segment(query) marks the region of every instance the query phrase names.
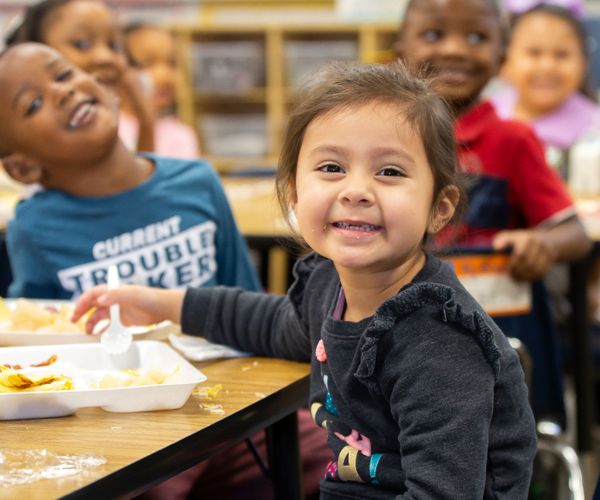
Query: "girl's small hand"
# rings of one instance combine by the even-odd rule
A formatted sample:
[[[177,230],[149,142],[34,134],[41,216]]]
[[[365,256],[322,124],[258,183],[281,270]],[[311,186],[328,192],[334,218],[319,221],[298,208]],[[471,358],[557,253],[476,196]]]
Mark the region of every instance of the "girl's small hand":
[[[509,268],[511,276],[517,281],[526,281],[531,282],[543,279],[552,267],[557,262],[558,256],[556,251],[549,243],[544,236],[544,232],[536,230],[531,229],[525,230],[500,231],[494,238],[492,244],[493,248],[498,251],[504,250],[513,247],[509,261]]]
[[[183,290],[168,290],[130,285],[121,285],[118,289],[108,291],[106,285],[99,285],[83,293],[77,302],[71,322],[76,322],[90,309],[95,308],[94,312],[89,317],[86,324],[86,333],[91,334],[99,321],[110,318],[110,305],[120,303],[121,321],[125,326],[140,325],[144,326],[158,323],[167,319],[175,323],[180,323],[181,318],[180,313],[185,293]]]

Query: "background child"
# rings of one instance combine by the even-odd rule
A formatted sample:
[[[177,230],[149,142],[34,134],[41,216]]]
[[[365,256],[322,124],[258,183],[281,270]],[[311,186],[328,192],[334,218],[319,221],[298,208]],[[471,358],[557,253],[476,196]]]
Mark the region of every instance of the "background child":
[[[16,43],[25,41],[44,43],[56,49],[71,62],[85,71],[97,77],[99,81],[113,90],[128,104],[128,108],[138,122],[139,132],[137,150],[150,152],[155,150],[154,135],[155,112],[138,70],[128,65],[124,49],[122,32],[116,18],[104,2],[93,0],[44,0],[27,8],[23,24],[17,31],[12,42]],[[127,144],[134,151],[134,146]]]
[[[503,60],[504,50],[500,13],[493,0],[451,0],[444,2],[429,0],[414,0],[408,5],[395,47],[398,56],[423,69],[434,79],[436,91],[450,103],[456,116],[455,131],[459,146],[459,159],[464,171],[470,175],[469,206],[465,223],[460,230],[459,243],[471,246],[493,247],[496,251],[511,249],[510,272],[516,280],[534,282],[532,312],[528,315],[494,318],[506,334],[521,339],[531,352],[534,361],[532,403],[536,418],[552,416],[564,423],[562,368],[559,353],[557,328],[550,311],[547,293],[540,281],[556,262],[579,259],[590,251],[591,243],[575,213],[575,208],[560,177],[545,163],[543,149],[531,129],[524,124],[499,120],[490,103],[479,99],[482,89],[497,73]]]
[[[425,238],[438,232],[460,207],[460,181],[457,177],[451,120],[443,104],[423,81],[412,78],[402,66],[358,65],[330,67],[301,90],[292,109],[277,175],[278,193],[284,213],[291,202],[303,238],[314,251],[295,266],[296,279],[287,296],[269,296],[225,288],[160,291],[131,286],[109,292],[100,286],[81,296],[73,320],[95,305],[87,327],[107,316],[107,305],[119,301],[125,324],[152,323],[165,317],[182,323],[184,331],[262,354],[312,362],[310,406],[315,421],[329,431],[328,441],[336,457],[321,483],[321,498],[477,498],[501,496],[513,499],[526,499],[537,441],[519,360],[503,334],[460,284],[448,265],[422,251]]]
[[[565,179],[568,175],[569,149],[589,132],[600,132],[600,109],[595,101],[596,97],[588,78],[589,59],[587,51],[587,36],[583,25],[571,11],[561,6],[542,3],[513,17],[506,60],[501,71],[502,77],[513,85],[491,95],[490,100],[499,116],[504,119],[516,119],[529,123],[546,147],[546,159]],[[566,331],[570,310],[570,306],[566,297],[568,290],[568,271],[563,265],[554,269],[547,281],[551,296],[555,315]],[[600,261],[596,260],[590,279],[588,297],[592,314],[599,306],[598,279],[600,275]]]
[[[502,69],[502,76],[514,85],[489,98],[502,119],[517,119],[529,123],[546,146],[567,150],[590,129],[600,129],[600,110],[596,102],[589,97],[594,95],[587,81],[587,74],[589,63],[586,47],[586,34],[581,22],[568,10],[557,5],[540,4],[514,18],[505,62]],[[561,174],[566,175],[565,169]]]
[[[132,65],[148,75],[152,83],[152,101],[157,114],[154,131],[155,152],[161,155],[180,158],[197,158],[199,154],[198,142],[195,130],[178,120],[174,114],[175,110],[177,70],[175,40],[170,32],[151,25],[135,24],[124,29],[126,51]],[[130,113],[121,113],[119,125],[119,135],[126,144],[137,143],[139,125],[134,115]]]

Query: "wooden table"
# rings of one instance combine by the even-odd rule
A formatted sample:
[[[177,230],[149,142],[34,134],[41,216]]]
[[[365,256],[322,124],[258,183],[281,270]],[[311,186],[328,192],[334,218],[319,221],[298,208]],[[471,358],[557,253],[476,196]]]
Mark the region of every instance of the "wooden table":
[[[46,479],[29,484],[0,489],[0,500],[92,499],[128,499],[245,439],[261,429],[266,428],[275,490],[277,499],[303,499],[300,464],[298,450],[296,410],[308,403],[310,365],[269,358],[239,358],[194,364],[209,378],[198,387],[211,387],[222,383],[222,389],[212,401],[193,394],[182,408],[177,410],[121,414],[107,412],[99,408],[83,408],[72,416],[50,419],[4,421],[0,423],[0,448],[27,449],[45,449],[60,454],[92,452],[106,457],[107,463],[87,473],[56,479]],[[214,415],[200,408],[202,402],[222,405],[226,415]]]

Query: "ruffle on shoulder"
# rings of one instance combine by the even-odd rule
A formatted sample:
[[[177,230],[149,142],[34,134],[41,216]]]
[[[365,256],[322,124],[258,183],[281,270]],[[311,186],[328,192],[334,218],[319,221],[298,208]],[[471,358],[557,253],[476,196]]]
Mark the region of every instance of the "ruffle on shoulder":
[[[480,311],[476,310],[465,312],[463,306],[455,300],[456,293],[454,289],[445,285],[433,283],[423,283],[408,285],[395,296],[384,302],[377,311],[373,321],[365,333],[365,342],[361,349],[361,359],[354,376],[376,393],[381,393],[374,374],[376,369],[378,343],[383,334],[392,329],[398,319],[424,306],[438,306],[443,321],[457,324],[473,333],[482,347],[493,370],[496,381],[500,372],[500,364],[501,352],[495,340],[492,328],[488,325],[484,316]]]
[[[292,272],[294,279],[293,283],[288,290],[288,296],[299,317],[303,317],[298,309],[298,305],[303,303],[303,297],[310,277],[317,266],[328,261],[332,267],[333,263],[328,259],[312,251],[311,253],[297,261],[294,266]]]

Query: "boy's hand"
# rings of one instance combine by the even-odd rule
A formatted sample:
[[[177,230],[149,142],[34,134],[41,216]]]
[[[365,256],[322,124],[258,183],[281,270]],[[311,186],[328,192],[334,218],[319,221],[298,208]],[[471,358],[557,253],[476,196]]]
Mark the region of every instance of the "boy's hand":
[[[543,232],[531,229],[522,230],[502,231],[495,235],[492,241],[493,250],[501,251],[513,247],[509,261],[509,270],[512,277],[517,281],[527,281],[531,282],[543,279],[558,259],[558,253],[549,243],[545,237]]]
[[[83,293],[77,302],[71,322],[76,322],[90,309],[97,308],[89,317],[86,326],[86,333],[91,334],[96,324],[101,320],[110,318],[110,304],[120,303],[121,321],[125,326],[140,325],[151,325],[168,319],[174,323],[180,323],[180,313],[185,293],[183,290],[168,290],[130,285],[121,285],[118,289],[108,291],[106,285],[99,285]]]

